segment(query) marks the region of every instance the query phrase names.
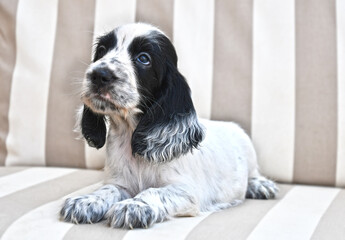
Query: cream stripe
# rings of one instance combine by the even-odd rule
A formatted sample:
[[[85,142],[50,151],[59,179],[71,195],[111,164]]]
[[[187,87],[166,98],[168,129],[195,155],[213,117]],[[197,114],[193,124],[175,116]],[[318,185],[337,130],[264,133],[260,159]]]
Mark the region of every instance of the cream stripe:
[[[294,146],[295,96],[295,37],[294,0],[281,1],[271,0],[264,0],[259,2],[254,1],[253,57],[253,83],[252,114],[252,138],[257,148],[260,165],[264,173],[274,178],[287,182],[291,182],[293,178]]]
[[[302,186],[296,186],[274,207],[267,214],[256,227],[247,239],[305,239],[310,239],[317,225],[324,213],[330,205],[340,190],[333,188],[312,187]]]
[[[9,226],[2,237],[2,240],[7,240],[14,239],[12,240],[23,239],[45,239],[48,235],[50,240],[61,240],[68,231],[74,224],[64,222],[59,220],[59,216],[58,213],[64,201],[67,197],[76,196],[88,193],[93,191],[98,188],[103,184],[98,183],[86,187],[70,194],[58,200],[50,202],[32,210],[18,219]]]
[[[136,239],[145,240],[153,240],[157,239],[158,240],[162,239],[167,240],[172,239],[170,240],[182,239],[186,238],[189,233],[203,220],[212,213],[203,213],[196,217],[174,218],[168,221],[162,223],[156,224],[152,227],[148,229],[140,229],[133,231],[129,231],[125,236],[123,240],[138,240]]]
[[[6,165],[15,165],[27,160],[27,164],[34,165],[44,165],[45,161],[45,137],[47,106],[51,65],[54,47],[54,43],[57,15],[57,0],[48,1],[44,0],[21,0],[18,5],[16,29],[16,42],[17,48],[16,63],[13,75],[9,114],[9,134],[6,142],[8,151],[6,161]]]
[[[74,239],[92,240],[98,239],[105,240],[116,240],[123,239],[124,235],[131,230],[123,229],[116,229],[110,228],[106,220],[101,222],[102,223],[94,224],[91,226],[88,224],[84,224],[76,225],[69,230],[65,235],[63,239],[66,240],[76,240]]]
[[[174,26],[173,30],[174,40],[174,44],[176,48],[179,59],[179,65],[181,73],[185,76],[192,90],[192,96],[194,104],[199,115],[204,118],[210,119],[211,115],[212,91],[213,64],[214,12],[214,0],[207,0],[203,1],[193,0],[189,1],[179,0],[175,0],[174,11]]]
[[[5,196],[24,189],[37,184],[56,178],[72,173],[76,171],[75,169],[70,169],[48,168],[41,168],[31,168],[20,172],[5,176],[0,178],[0,198]]]
[[[106,156],[106,149],[105,145],[104,147],[100,149],[96,149],[91,147],[85,142],[85,154],[86,168],[89,169],[101,169],[104,167]]]
[[[336,5],[337,13],[336,11],[337,19],[337,57],[338,67],[337,65],[338,73],[337,71],[338,79],[338,122],[337,159],[337,168],[336,185],[339,186],[345,187],[345,0],[337,0]]]
[[[96,1],[94,32],[93,38],[95,42],[95,40],[98,36],[112,30],[116,27],[123,24],[133,22],[135,21],[136,5],[136,0],[129,0],[125,1],[119,0],[96,0]],[[85,143],[85,158],[87,168],[95,169],[99,169],[104,166],[105,156],[105,147],[99,150],[90,147]]]
[[[0,178],[4,176],[12,174],[18,172],[22,171],[27,169],[29,167],[0,167]]]

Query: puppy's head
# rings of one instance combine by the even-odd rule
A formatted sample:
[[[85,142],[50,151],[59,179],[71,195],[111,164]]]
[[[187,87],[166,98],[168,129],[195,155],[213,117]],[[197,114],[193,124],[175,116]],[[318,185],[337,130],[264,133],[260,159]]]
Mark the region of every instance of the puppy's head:
[[[104,115],[117,116],[125,119],[129,117],[137,119],[138,123],[132,135],[132,151],[150,161],[159,162],[169,161],[189,152],[202,141],[204,134],[201,126],[199,125],[187,82],[177,69],[177,55],[171,42],[160,30],[150,25],[139,23],[121,26],[97,39],[93,62],[87,69],[84,81],[82,98],[85,105],[81,124],[83,134],[91,146],[99,148],[103,146],[105,139],[105,132]]]

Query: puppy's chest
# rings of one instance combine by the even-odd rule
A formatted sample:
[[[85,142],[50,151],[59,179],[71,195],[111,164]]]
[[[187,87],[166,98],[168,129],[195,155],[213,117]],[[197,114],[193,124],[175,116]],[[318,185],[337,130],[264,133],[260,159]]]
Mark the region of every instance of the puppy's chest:
[[[108,139],[107,160],[107,169],[110,175],[115,181],[115,183],[129,190],[133,194],[135,195],[145,189],[152,187],[159,187],[165,184],[162,178],[162,173],[165,167],[161,165],[152,164],[139,157],[140,158],[135,158],[132,154],[130,138],[125,136],[113,135],[110,134]]]

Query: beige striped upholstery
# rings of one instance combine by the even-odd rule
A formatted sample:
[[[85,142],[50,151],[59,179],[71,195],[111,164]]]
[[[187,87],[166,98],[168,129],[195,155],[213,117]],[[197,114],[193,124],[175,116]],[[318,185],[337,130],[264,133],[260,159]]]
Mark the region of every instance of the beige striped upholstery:
[[[201,117],[219,120],[235,121],[241,124],[251,136],[257,149],[262,172],[276,180],[291,183],[319,184],[334,186],[345,186],[345,0],[314,1],[310,0],[260,0],[163,0],[83,0],[79,1],[59,0],[0,0],[0,166],[61,166],[100,169],[104,161],[104,152],[88,148],[82,141],[75,140],[76,136],[73,132],[75,109],[79,103],[78,90],[86,65],[90,63],[92,42],[95,36],[124,23],[143,21],[159,26],[169,35],[176,47],[179,57],[179,66],[191,86],[196,107]]]
[[[187,240],[218,239],[318,239],[333,240],[344,239],[345,229],[343,221],[345,217],[345,191],[338,188],[284,185],[280,185],[281,192],[276,200],[247,200],[242,205],[216,213],[203,213],[196,217],[188,218],[178,218],[156,225],[149,229],[128,231],[120,229],[110,229],[105,222],[91,225],[76,225],[59,221],[58,211],[65,197],[87,193],[98,187],[102,178],[102,172],[91,170],[73,170],[65,168],[32,168],[0,167],[0,203],[1,209],[0,216],[0,236],[3,240],[12,239],[33,239],[37,240],[44,239],[54,240],[67,239],[113,239],[143,239],[158,240],[163,239],[170,240],[189,239]]]

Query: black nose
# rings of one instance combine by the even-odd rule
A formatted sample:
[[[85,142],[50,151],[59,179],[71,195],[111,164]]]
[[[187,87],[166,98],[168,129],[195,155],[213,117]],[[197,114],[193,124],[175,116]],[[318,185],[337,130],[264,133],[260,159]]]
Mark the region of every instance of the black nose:
[[[93,69],[93,70],[90,75],[90,78],[92,83],[98,85],[104,85],[109,84],[117,80],[118,78],[114,73],[107,68],[105,67],[100,67]]]

